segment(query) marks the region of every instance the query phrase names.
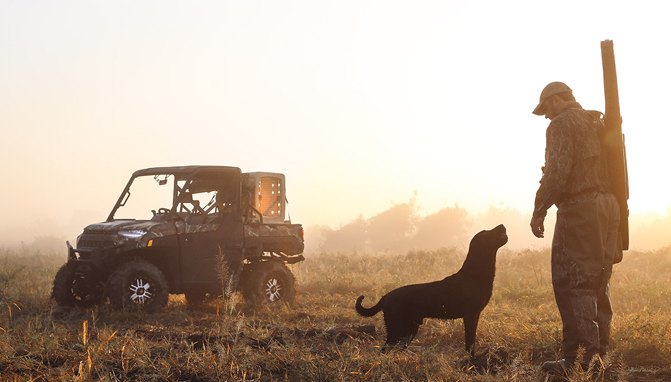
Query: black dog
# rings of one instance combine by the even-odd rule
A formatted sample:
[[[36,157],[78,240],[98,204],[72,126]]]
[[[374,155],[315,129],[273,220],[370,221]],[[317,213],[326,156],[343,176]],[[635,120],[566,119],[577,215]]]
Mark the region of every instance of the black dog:
[[[461,269],[456,273],[442,280],[428,283],[403,286],[384,295],[376,305],[370,308],[364,308],[361,303],[365,296],[359,296],[354,307],[360,315],[370,317],[383,310],[387,336],[384,349],[403,341],[407,346],[415,336],[424,318],[433,318],[450,319],[463,318],[465,333],[465,348],[473,357],[477,325],[480,314],[489,301],[492,294],[497,250],[508,241],[505,226],[499,225],[491,230],[478,232],[471,240],[467,256]]]

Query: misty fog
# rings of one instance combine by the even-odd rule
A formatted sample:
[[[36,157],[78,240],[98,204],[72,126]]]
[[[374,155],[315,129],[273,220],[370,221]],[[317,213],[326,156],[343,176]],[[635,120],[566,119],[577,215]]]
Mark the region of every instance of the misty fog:
[[[336,227],[325,225],[305,225],[306,254],[318,252],[397,253],[402,253],[411,250],[430,250],[442,248],[466,249],[471,237],[478,232],[502,224],[506,226],[510,240],[505,247],[510,250],[550,248],[555,219],[555,207],[549,209],[545,224],[545,238],[537,239],[531,233],[528,225],[530,217],[529,213],[502,206],[491,206],[483,212],[473,212],[456,204],[436,211],[422,211],[414,197],[406,202],[394,204],[387,209],[371,216],[354,216],[346,223]],[[30,226],[4,226],[0,233],[0,248],[35,251],[48,254],[66,254],[65,247],[66,239],[73,243],[86,225],[104,220],[106,216],[78,211],[71,218],[58,222],[44,219],[35,221]],[[633,215],[630,219],[631,250],[653,250],[671,245],[671,238],[667,235],[671,230],[671,209],[664,215]]]

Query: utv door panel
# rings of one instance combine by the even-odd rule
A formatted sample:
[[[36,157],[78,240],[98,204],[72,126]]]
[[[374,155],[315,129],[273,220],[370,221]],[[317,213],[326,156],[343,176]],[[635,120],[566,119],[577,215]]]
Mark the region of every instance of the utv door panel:
[[[220,283],[218,278],[220,267],[218,257],[227,262],[232,261],[237,249],[242,248],[242,222],[238,219],[225,219],[219,215],[215,223],[203,224],[186,224],[184,233],[180,234],[182,273],[182,279],[186,289],[193,287],[199,289],[216,290]]]

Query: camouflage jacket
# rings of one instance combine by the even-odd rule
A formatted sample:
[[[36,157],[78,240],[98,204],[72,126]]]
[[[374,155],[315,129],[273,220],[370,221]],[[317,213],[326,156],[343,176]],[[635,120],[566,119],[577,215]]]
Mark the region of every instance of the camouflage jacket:
[[[601,152],[600,135],[604,127],[601,112],[584,110],[578,103],[574,103],[553,119],[547,128],[546,137],[545,165],[543,169],[543,175],[535,197],[534,217],[545,216],[549,207],[571,197],[591,191],[608,191],[608,175],[605,154]]]

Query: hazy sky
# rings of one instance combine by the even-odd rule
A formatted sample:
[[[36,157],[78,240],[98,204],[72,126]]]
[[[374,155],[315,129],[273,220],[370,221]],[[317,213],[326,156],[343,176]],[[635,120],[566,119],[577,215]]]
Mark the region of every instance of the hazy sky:
[[[531,114],[543,85],[556,80],[565,81],[585,108],[603,109],[600,40],[614,39],[624,128],[628,147],[632,213],[666,213],[671,205],[671,184],[666,167],[671,134],[665,114],[669,99],[671,58],[667,40],[671,35],[666,3],[657,1],[315,1],[0,1],[0,160],[5,183],[1,190],[3,239],[60,227],[70,227],[105,219],[131,172],[144,167],[197,164],[234,165],[245,171],[273,171],[286,173],[292,221],[337,226],[361,215],[368,217],[407,200],[416,192],[422,211],[429,213],[454,204],[479,212],[494,204],[531,212],[543,162],[546,120]]]

